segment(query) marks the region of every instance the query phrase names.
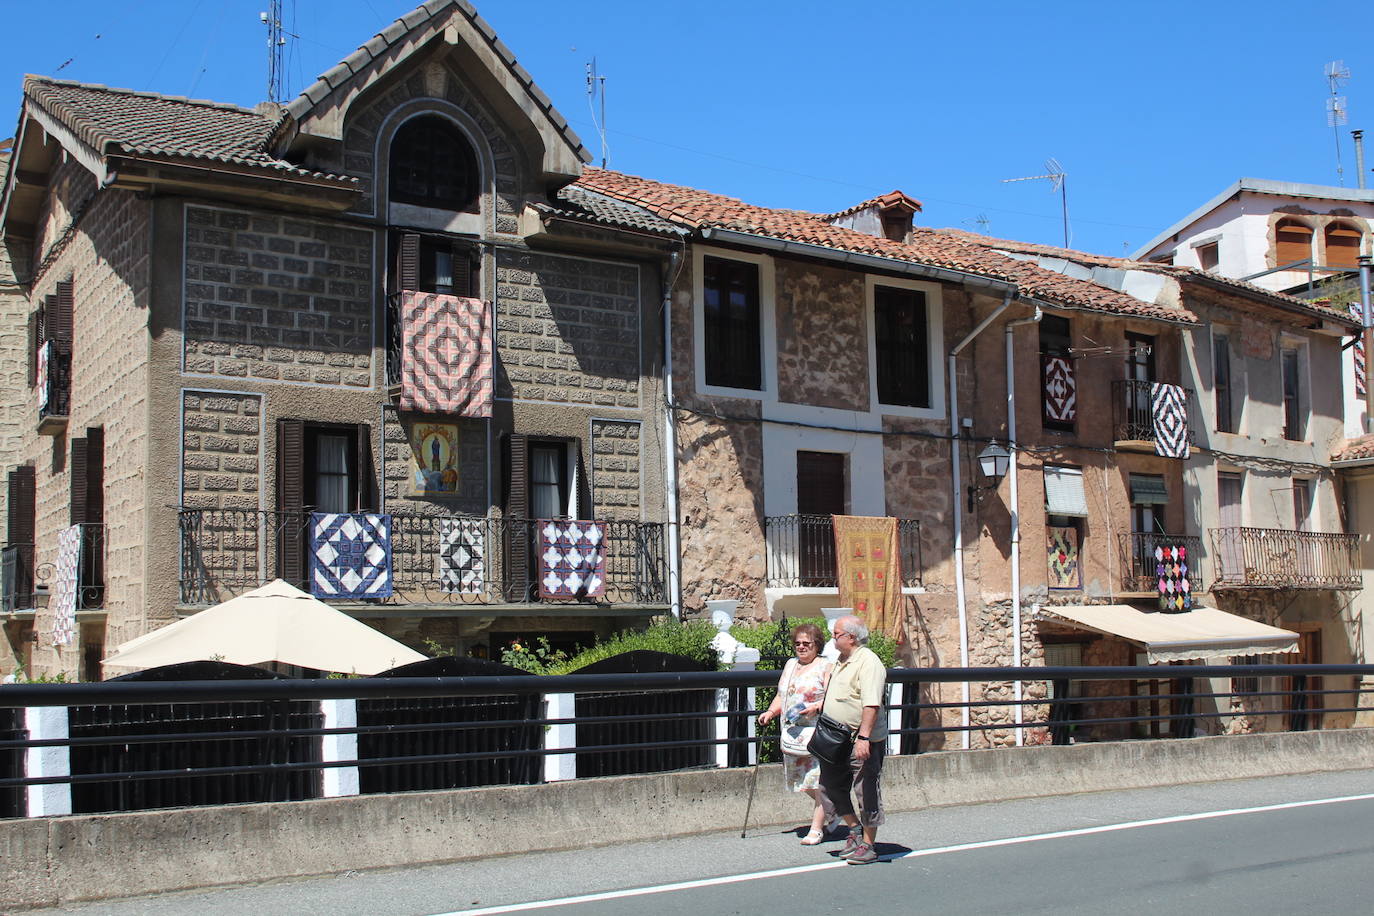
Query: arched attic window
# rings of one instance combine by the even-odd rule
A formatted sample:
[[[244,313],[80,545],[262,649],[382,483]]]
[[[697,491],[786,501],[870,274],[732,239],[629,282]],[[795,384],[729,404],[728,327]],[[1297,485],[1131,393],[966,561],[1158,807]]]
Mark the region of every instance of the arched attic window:
[[[1283,219],[1278,222],[1275,229],[1276,259],[1275,267],[1280,267],[1300,261],[1307,261],[1313,256],[1311,247],[1313,232],[1311,227],[1295,219]]]
[[[455,211],[475,210],[479,194],[479,170],[475,153],[470,142],[451,122],[439,116],[430,115],[414,118],[404,123],[394,135],[390,150],[389,199],[394,202]]]
[[[1324,266],[1335,268],[1354,269],[1358,267],[1358,258],[1361,250],[1362,238],[1361,230],[1355,225],[1345,222],[1331,222],[1324,230],[1326,255]]]

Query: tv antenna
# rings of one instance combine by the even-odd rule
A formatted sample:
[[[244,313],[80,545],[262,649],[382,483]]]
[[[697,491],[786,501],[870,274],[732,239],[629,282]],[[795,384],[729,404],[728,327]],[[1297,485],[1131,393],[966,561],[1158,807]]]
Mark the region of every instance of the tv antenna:
[[[606,76],[598,72],[595,56],[586,66],[586,79],[588,102],[599,137],[601,150],[601,167],[606,169],[608,161],[608,153],[606,137],[606,100]],[[597,102],[599,98],[600,112],[599,119],[597,112]]]
[[[301,37],[282,28],[282,0],[269,0],[269,11],[260,12],[260,20],[268,29],[268,65],[267,100],[274,103],[282,103],[287,90],[284,60],[286,37],[297,38]]]
[[[1066,174],[1058,160],[1054,158],[1046,159],[1044,166],[1046,174],[1003,180],[1004,183],[1039,180],[1048,180],[1051,185],[1051,189],[1060,193],[1063,227],[1064,247],[1069,248],[1071,239],[1067,203],[1066,180]]]
[[[1329,86],[1330,95],[1326,102],[1327,123],[1333,130],[1335,144],[1338,182],[1343,187],[1343,167],[1341,157],[1340,133],[1339,128],[1348,122],[1347,98],[1339,93],[1341,85],[1350,79],[1350,71],[1340,59],[1328,63],[1324,69],[1324,74]]]
[[[990,224],[990,220],[986,213],[980,212],[975,217],[967,218],[962,221],[965,225],[976,228],[980,234],[986,235]]]

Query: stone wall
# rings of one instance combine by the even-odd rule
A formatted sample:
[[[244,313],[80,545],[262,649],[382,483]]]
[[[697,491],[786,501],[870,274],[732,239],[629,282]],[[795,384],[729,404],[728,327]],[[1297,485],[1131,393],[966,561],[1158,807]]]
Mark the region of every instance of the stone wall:
[[[372,232],[339,224],[275,214],[187,205],[186,212],[184,359],[186,373],[366,388],[373,384],[372,366],[374,273]]]
[[[635,265],[581,258],[501,251],[497,263],[496,346],[496,397],[538,401],[629,408],[639,407],[640,346],[639,273]]]
[[[7,247],[0,243],[0,472],[6,473],[23,462],[23,447],[25,432],[33,419],[28,406],[29,383],[27,323],[30,307],[23,290],[16,282]],[[7,532],[8,506],[6,501],[0,501],[0,532]],[[8,170],[9,154],[0,154],[0,178]]]
[[[183,430],[182,505],[189,508],[208,509],[261,509],[261,447],[262,443],[261,398],[256,395],[186,391],[183,396]]]
[[[867,412],[869,408],[868,329],[864,274],[780,259],[775,260],[777,349],[779,399],[785,402]]]
[[[591,455],[594,517],[600,519],[634,521],[640,519],[641,511],[640,441],[642,424],[636,421],[599,420],[592,420]]]

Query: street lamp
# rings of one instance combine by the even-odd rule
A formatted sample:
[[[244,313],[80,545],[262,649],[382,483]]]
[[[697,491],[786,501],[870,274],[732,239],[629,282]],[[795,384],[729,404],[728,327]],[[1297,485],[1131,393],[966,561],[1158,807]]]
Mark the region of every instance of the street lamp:
[[[990,482],[982,486],[970,486],[968,490],[969,511],[972,511],[979,492],[996,489],[1009,470],[1011,454],[993,439],[978,455],[977,459],[982,476]]]

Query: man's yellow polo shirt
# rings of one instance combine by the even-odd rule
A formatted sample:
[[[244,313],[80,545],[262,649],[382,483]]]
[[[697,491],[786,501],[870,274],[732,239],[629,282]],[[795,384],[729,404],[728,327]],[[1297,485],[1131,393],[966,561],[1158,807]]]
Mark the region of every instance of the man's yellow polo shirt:
[[[860,725],[863,709],[867,706],[878,706],[878,715],[869,738],[875,742],[885,740],[889,734],[884,698],[886,682],[886,670],[880,658],[867,646],[857,646],[846,661],[838,661],[831,674],[822,712],[831,718],[856,728]]]

